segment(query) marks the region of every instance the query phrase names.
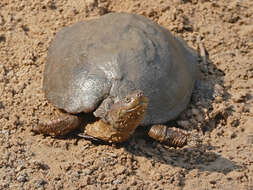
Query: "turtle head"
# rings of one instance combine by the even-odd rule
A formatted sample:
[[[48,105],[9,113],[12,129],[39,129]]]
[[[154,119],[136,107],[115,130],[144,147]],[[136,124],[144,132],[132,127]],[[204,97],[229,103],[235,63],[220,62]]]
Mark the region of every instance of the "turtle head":
[[[148,99],[141,90],[136,90],[122,99],[118,102],[112,105],[107,118],[109,123],[115,128],[119,129],[123,129],[134,130],[141,122],[145,115],[147,108],[148,103]]]
[[[93,124],[87,125],[85,129],[85,137],[88,135],[95,139],[99,139],[110,142],[122,142],[129,138],[130,136],[141,122],[145,115],[147,108],[148,103],[148,99],[143,92],[138,90],[130,94],[116,103],[112,105],[105,118],[100,120]]]

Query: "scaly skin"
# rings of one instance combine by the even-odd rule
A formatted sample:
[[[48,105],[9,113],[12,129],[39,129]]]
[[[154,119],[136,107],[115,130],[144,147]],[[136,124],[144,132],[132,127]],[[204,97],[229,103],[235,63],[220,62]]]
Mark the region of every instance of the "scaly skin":
[[[39,122],[39,124],[38,125],[33,127],[32,130],[33,132],[37,133],[41,133],[46,135],[50,135],[55,137],[58,136],[62,136],[72,131],[80,126],[82,122],[82,117],[79,116],[66,113],[61,113],[60,116],[59,115],[57,119],[47,121]]]
[[[148,100],[141,91],[135,91],[118,102],[112,105],[110,109],[105,118],[91,124],[87,124],[84,136],[92,138],[97,139],[103,140],[107,142],[122,142],[129,138],[130,135],[134,132],[137,127],[141,122],[145,114],[147,108]],[[62,113],[62,116],[55,120],[44,122],[42,122],[37,126],[32,129],[35,132],[55,136],[61,136],[66,134],[77,128],[81,125],[83,119],[81,116],[73,115],[66,113]]]
[[[141,91],[136,91],[129,95],[120,101],[112,105],[110,110],[107,115],[106,119],[107,123],[102,120],[100,120],[92,124],[87,125],[84,134],[90,136],[103,140],[107,142],[114,143],[122,142],[128,139],[138,126],[141,122],[145,114],[148,104],[148,100]]]
[[[189,135],[185,130],[173,127],[171,128],[167,127],[169,126],[161,125],[153,125],[149,130],[148,135],[154,139],[164,144],[174,147],[182,147],[187,144],[188,137]]]

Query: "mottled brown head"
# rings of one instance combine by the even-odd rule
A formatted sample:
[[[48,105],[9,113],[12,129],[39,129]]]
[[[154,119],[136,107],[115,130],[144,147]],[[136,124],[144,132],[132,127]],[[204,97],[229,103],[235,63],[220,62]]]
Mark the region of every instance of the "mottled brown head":
[[[111,106],[111,108],[108,113],[106,119],[105,117],[106,123],[104,120],[100,120],[93,124],[87,125],[85,130],[85,134],[108,142],[122,142],[128,139],[130,136],[140,124],[145,115],[148,103],[148,98],[144,96],[143,92],[138,90],[132,93]]]
[[[130,94],[113,105],[112,106],[108,114],[108,121],[113,127],[114,128],[118,130],[129,130],[127,131],[134,130],[140,124],[145,115],[147,108],[148,103],[148,99],[144,94],[142,91],[138,90]]]

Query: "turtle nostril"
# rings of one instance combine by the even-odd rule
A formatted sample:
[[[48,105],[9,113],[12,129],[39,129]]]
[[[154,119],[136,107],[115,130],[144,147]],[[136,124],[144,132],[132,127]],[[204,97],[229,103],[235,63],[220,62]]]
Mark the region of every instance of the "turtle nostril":
[[[145,94],[141,91],[138,91],[137,96],[140,97],[144,95]]]

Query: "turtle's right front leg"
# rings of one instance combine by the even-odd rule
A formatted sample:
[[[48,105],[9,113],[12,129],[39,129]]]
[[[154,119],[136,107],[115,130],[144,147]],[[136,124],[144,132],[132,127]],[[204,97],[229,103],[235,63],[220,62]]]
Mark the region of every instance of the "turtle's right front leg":
[[[61,113],[61,115],[56,119],[54,119],[49,121],[45,121],[39,122],[39,124],[37,126],[33,127],[32,131],[36,133],[41,133],[46,135],[57,136],[62,136],[81,126],[82,120],[80,116],[70,114],[66,113]]]

